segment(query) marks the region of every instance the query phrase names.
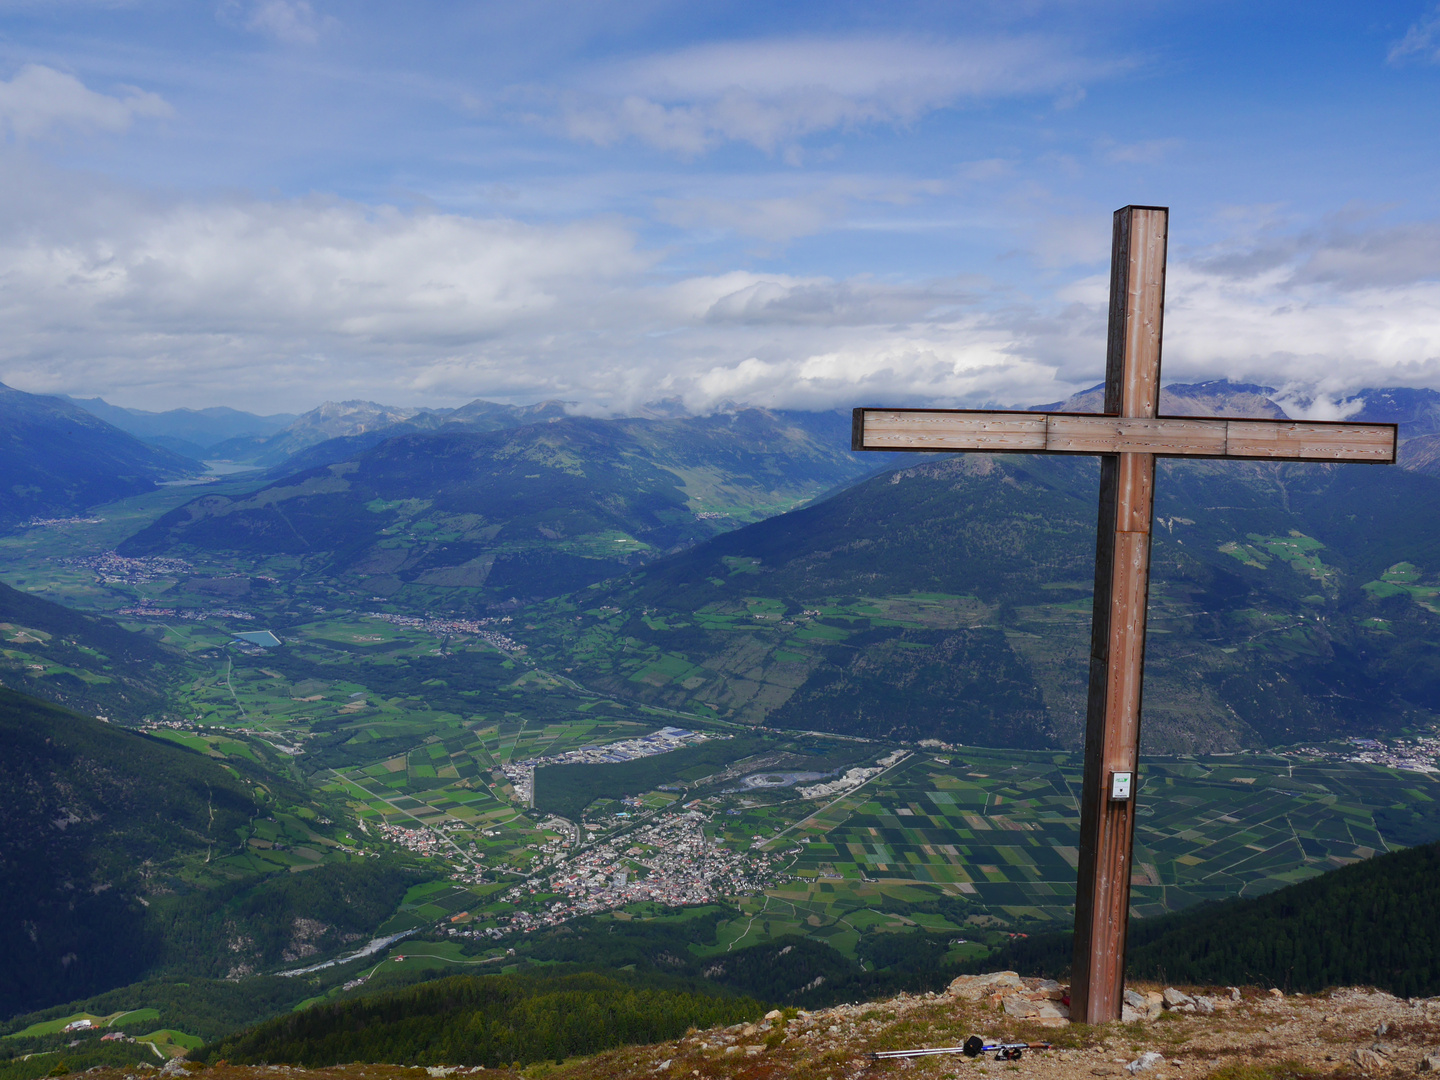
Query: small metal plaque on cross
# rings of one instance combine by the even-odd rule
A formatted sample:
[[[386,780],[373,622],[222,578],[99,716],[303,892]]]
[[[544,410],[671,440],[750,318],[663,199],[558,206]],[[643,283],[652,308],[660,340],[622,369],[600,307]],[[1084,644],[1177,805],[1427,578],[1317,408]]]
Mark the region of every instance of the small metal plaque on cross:
[[[1396,460],[1396,425],[1160,416],[1159,411],[1161,350],[1168,209],[1129,205],[1115,212],[1104,413],[1090,414],[928,409],[855,408],[851,442],[854,450],[1091,454],[1101,456],[1101,474],[1071,999],[1073,1019],[1095,1024],[1119,1018],[1121,1013],[1135,815],[1139,733],[1155,465],[1156,457],[1229,458],[1389,464]]]

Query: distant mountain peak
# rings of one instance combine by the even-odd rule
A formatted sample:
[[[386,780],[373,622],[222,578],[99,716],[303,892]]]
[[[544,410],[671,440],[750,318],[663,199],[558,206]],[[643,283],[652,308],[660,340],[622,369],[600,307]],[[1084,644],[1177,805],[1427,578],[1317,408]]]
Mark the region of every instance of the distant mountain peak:
[[[1287,414],[1273,399],[1275,388],[1254,384],[1233,382],[1223,379],[1196,383],[1171,383],[1162,387],[1160,397],[1161,415],[1270,418],[1287,419]],[[1088,412],[1102,412],[1104,407],[1104,383],[1080,391],[1062,402],[1031,406],[1035,411]]]
[[[326,401],[298,417],[296,423],[339,417],[349,418],[360,417],[383,417],[393,419],[404,419],[425,410],[417,408],[402,408],[359,399],[342,401]]]
[[[691,411],[687,408],[682,398],[675,396],[645,402],[635,410],[636,417],[652,419],[678,419],[692,415]]]
[[[1347,409],[1345,419],[1361,422],[1385,422],[1399,424],[1401,438],[1410,438],[1440,432],[1440,392],[1423,388],[1390,387],[1362,389],[1351,395],[1342,403],[1346,406],[1360,405],[1358,409]]]

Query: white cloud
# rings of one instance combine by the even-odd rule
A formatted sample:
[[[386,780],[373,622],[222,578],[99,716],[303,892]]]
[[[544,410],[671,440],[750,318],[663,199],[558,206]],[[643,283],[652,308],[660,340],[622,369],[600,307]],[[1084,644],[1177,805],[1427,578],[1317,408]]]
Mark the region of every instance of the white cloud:
[[[1241,236],[1172,269],[1166,317],[1166,357],[1170,376],[1194,372],[1280,385],[1296,402],[1314,400],[1318,416],[1331,407],[1324,401],[1365,386],[1440,384],[1440,222],[1413,222],[1400,226],[1367,224],[1351,213],[1297,233]]]
[[[840,200],[822,197],[783,196],[757,199],[731,199],[708,197],[656,199],[656,213],[659,220],[688,229],[713,229],[733,232],[775,242],[784,242],[819,232],[842,213],[843,204]]]
[[[1360,290],[1440,279],[1440,222],[1423,221],[1392,225],[1375,225],[1370,214],[1358,209],[1328,218],[1312,228],[1288,233],[1265,227],[1239,236],[1198,261],[1209,272],[1237,278],[1263,280],[1278,273],[1280,280],[1292,286],[1322,284],[1341,290]]]
[[[1025,404],[1058,399],[1098,380],[1103,368],[1107,275],[1098,273],[1026,295],[978,276],[907,281],[746,272],[676,274],[621,221],[600,218],[553,224],[363,206],[339,200],[157,202],[30,174],[0,158],[0,380],[29,390],[101,395],[146,407],[224,403],[266,411],[300,408],[327,398],[362,397],[404,405],[457,403],[478,396],[519,400],[561,397],[601,413],[676,394],[698,410],[730,400],[824,409],[866,403]],[[1238,219],[1235,239],[1193,254],[1172,250],[1165,349],[1166,377],[1188,381],[1223,376],[1284,387],[1293,399],[1329,409],[1361,385],[1440,385],[1440,222],[1396,228],[1357,221],[1282,235],[1273,224]]]
[[[779,244],[821,232],[842,220],[859,204],[909,206],[922,199],[952,194],[958,185],[950,182],[888,176],[833,176],[819,183],[807,176],[787,184],[790,177],[768,178],[766,185],[773,194],[757,198],[750,193],[756,185],[748,177],[741,183],[727,182],[704,184],[708,190],[692,190],[683,197],[663,196],[654,200],[657,220],[699,232],[710,230],[733,233]]]
[[[793,146],[796,141],[819,132],[881,124],[905,125],[935,109],[992,98],[1041,94],[1064,89],[1070,100],[1078,100],[1075,83],[1113,73],[1123,65],[1082,58],[1068,43],[1040,36],[946,41],[869,37],[771,40],[709,44],[613,66],[595,74],[584,89],[564,101],[563,126],[572,137],[604,145],[632,138],[684,156],[696,156],[727,142],[747,143],[769,152]]]
[[[61,389],[89,384],[210,397],[298,392],[333,397],[333,387],[346,383],[403,395],[412,379],[432,385],[457,351],[482,367],[500,355],[500,369],[514,364],[517,345],[547,342],[546,351],[561,351],[564,339],[579,334],[614,281],[631,281],[649,265],[626,229],[607,221],[548,227],[436,214],[377,211],[338,201],[189,204],[160,209],[113,199],[39,209],[54,216],[38,228],[32,221],[35,205],[16,204],[0,227],[0,314],[9,320],[0,365],[18,385]],[[496,384],[544,388],[547,375],[509,371]]]
[[[1393,43],[1388,53],[1388,60],[1392,63],[1399,63],[1414,57],[1429,62],[1440,62],[1440,7],[1410,27],[1404,37],[1397,42]]]
[[[167,117],[174,111],[160,96],[132,87],[122,87],[116,97],[90,90],[74,76],[43,65],[25,65],[10,81],[0,80],[0,125],[19,138],[34,138],[60,127],[83,131],[125,132],[138,117]]]
[[[979,291],[967,292],[967,282],[938,281],[896,286],[861,278],[846,281],[737,272],[713,277],[690,279],[670,290],[678,311],[705,325],[838,327],[941,321],[958,308],[975,306]]]
[[[223,0],[216,12],[221,20],[270,37],[288,44],[314,44],[319,38],[322,31],[336,22],[332,17],[319,15],[308,0]]]
[[[1103,158],[1111,163],[1156,165],[1183,145],[1180,139],[1166,138],[1125,144],[1109,139],[1102,141],[1098,148]]]

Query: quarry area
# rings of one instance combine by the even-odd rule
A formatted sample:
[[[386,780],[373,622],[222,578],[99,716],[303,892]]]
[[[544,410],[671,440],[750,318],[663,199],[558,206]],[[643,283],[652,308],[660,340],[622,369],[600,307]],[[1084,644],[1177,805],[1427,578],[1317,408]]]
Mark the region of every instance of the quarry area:
[[[1066,986],[1005,972],[957,978],[946,991],[818,1010],[774,1010],[756,1022],[692,1033],[667,1043],[621,1048],[587,1058],[534,1064],[518,1069],[353,1064],[310,1070],[288,1066],[203,1065],[176,1059],[160,1071],[171,1075],[204,1074],[208,1080],[265,1080],[272,1077],[418,1080],[476,1075],[577,1080],[685,1080],[857,1080],[887,1077],[945,1080],[986,1077],[1020,1080],[1088,1080],[1095,1077],[1156,1080],[1305,1080],[1309,1077],[1378,1078],[1440,1072],[1440,998],[1403,1000],[1371,989],[1343,988],[1312,995],[1286,995],[1277,989],[1132,985],[1127,993],[1127,1020],[1100,1026],[1071,1024],[1063,1017]],[[1026,1049],[1018,1060],[996,1060],[996,1053],[875,1059],[872,1052],[960,1046],[972,1034],[990,1043],[1051,1043],[1051,1049]],[[156,1070],[91,1070],[99,1080],[140,1080]]]

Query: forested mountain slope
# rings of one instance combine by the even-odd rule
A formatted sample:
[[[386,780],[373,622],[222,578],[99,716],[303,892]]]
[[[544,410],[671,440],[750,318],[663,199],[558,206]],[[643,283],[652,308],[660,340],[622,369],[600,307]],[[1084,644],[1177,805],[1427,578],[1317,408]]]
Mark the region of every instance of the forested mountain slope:
[[[530,640],[543,655],[599,688],[658,703],[708,702],[723,716],[839,732],[1018,746],[1079,745],[1083,720],[1098,468],[1087,459],[967,456],[912,459],[914,466],[866,481],[821,503],[716,538],[560,605]],[[1158,478],[1143,744],[1148,752],[1233,749],[1427,726],[1440,714],[1440,580],[1440,481],[1389,467],[1165,462]]]
[[[381,861],[338,858],[295,859],[308,872],[268,877],[250,868],[248,841],[308,814],[311,842],[324,849],[328,838],[308,796],[270,775],[248,774],[172,743],[85,717],[6,689],[0,691],[0,882],[0,1017],[98,993],[157,972],[232,977],[338,949],[366,937],[394,908],[406,886],[406,876]]]
[[[248,786],[223,768],[191,752],[0,689],[0,821],[0,879],[10,884],[0,894],[0,1015],[89,994],[137,978],[150,964],[157,942],[147,926],[147,878],[160,869],[236,843],[236,833],[257,811]]]
[[[0,583],[0,684],[88,714],[133,721],[147,717],[158,719],[173,708],[165,691],[184,670],[184,655],[161,644],[147,634],[128,631],[102,616],[83,613]]]
[[[496,1066],[565,1058],[631,1043],[648,1043],[679,1036],[687,1030],[758,1019],[765,1007],[751,998],[723,997],[691,991],[630,985],[596,973],[549,976],[455,977],[353,1001],[319,1005],[266,1023],[206,1048],[203,1057],[242,1063],[285,1061],[316,1067],[353,1062]]]
[[[0,511],[0,531],[35,518],[72,516],[99,504],[154,489],[158,482],[194,475],[200,471],[198,464],[171,452],[147,444],[74,405],[57,398],[28,394],[0,384]]]
[[[1257,897],[1219,902],[1152,919],[1131,919],[1126,972],[1133,978],[1196,985],[1272,985],[1294,992],[1316,992],[1332,986],[1374,986],[1403,998],[1440,994],[1440,922],[1433,917],[1440,903],[1440,844],[1433,843],[1378,856]],[[1066,975],[1071,962],[1072,938],[1068,931],[1015,940],[967,967],[976,971],[1009,967],[1026,974]]]
[[[1133,924],[1129,970],[1140,978],[1162,977],[1195,984],[1269,983],[1293,991],[1315,991],[1336,985],[1378,986],[1402,998],[1440,994],[1440,919],[1440,843],[1379,856],[1252,900],[1242,899]]]
[[[803,425],[782,415],[747,409],[737,414],[671,421],[564,419],[489,433],[450,430],[400,435],[340,462],[279,479],[244,497],[204,496],[164,516],[120,546],[125,555],[201,550],[247,557],[283,553],[304,557],[315,571],[353,581],[384,597],[408,588],[423,602],[429,590],[476,589],[463,603],[550,596],[616,575],[662,552],[684,548],[743,522],[778,512],[859,476],[882,463],[857,459],[843,444],[844,421],[837,415]]]

